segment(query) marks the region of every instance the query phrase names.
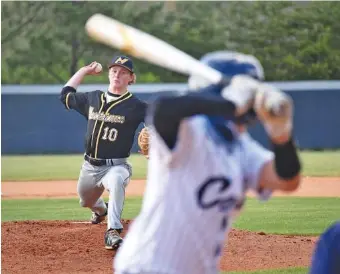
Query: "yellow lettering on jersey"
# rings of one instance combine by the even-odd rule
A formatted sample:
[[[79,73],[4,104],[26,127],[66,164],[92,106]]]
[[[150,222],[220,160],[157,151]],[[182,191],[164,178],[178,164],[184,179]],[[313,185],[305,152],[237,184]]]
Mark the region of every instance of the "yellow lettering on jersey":
[[[123,124],[125,121],[125,116],[115,115],[111,115],[106,113],[100,112],[102,113],[96,112],[95,112],[93,107],[90,107],[89,110],[89,117],[88,115],[89,120],[101,121],[103,122],[118,123]]]

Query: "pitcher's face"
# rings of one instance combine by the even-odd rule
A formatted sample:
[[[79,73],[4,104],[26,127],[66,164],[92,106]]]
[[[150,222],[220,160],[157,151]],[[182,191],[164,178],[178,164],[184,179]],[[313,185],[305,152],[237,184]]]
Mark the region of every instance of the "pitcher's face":
[[[133,81],[133,74],[127,69],[123,67],[119,66],[114,66],[109,69],[109,79],[110,83],[113,87],[121,89],[122,88],[127,88],[128,84]]]

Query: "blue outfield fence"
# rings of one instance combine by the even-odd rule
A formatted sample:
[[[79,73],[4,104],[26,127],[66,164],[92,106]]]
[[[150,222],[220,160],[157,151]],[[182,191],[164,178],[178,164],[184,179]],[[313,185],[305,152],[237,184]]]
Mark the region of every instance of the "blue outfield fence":
[[[22,86],[18,85],[2,85],[2,104],[1,112],[2,132],[2,154],[52,154],[83,153],[86,127],[86,120],[76,112],[66,110],[59,100],[59,93],[62,86],[54,85],[43,86],[35,85]],[[307,82],[271,82],[292,96],[295,105],[294,132],[298,146],[302,149],[333,149],[340,148],[340,81],[311,81]],[[136,85],[130,89],[136,96],[148,102],[164,94],[181,94],[186,88],[186,84],[147,84],[145,85]],[[268,148],[268,140],[262,126],[258,124],[250,128],[251,135],[262,144]],[[98,89],[106,90],[107,85],[81,85],[79,92]],[[136,139],[132,151],[133,153],[138,151]]]

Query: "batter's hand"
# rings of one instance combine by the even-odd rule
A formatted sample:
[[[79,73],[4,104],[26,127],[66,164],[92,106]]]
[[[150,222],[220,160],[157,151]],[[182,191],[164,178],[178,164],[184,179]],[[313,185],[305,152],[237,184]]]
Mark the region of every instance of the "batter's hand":
[[[234,103],[236,107],[236,117],[245,114],[253,105],[256,93],[260,84],[259,82],[248,76],[244,75],[237,75],[232,78],[230,84],[222,90],[221,94],[223,98],[230,101]]]
[[[255,97],[254,109],[260,121],[262,121],[263,125],[272,141],[276,143],[282,143],[288,141],[291,135],[292,127],[293,106],[293,102],[291,98],[286,94],[280,90],[273,86],[266,84],[261,84],[259,88]]]
[[[96,75],[100,74],[102,70],[97,68],[100,66],[101,67],[100,63],[94,61],[93,63],[92,61],[92,63],[88,65],[83,67],[82,70],[84,70],[87,75]]]

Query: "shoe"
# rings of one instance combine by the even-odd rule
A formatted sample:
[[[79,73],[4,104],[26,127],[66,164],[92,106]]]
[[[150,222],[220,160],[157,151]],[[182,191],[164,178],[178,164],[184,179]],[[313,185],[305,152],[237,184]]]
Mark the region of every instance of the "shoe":
[[[123,241],[123,240],[120,236],[119,230],[113,229],[111,229],[106,231],[104,239],[105,244],[105,248],[109,250],[117,250]]]
[[[104,221],[107,215],[108,210],[106,210],[106,213],[104,215],[100,215],[94,212],[92,212],[91,223],[94,224],[98,224]],[[107,209],[108,207],[108,203],[105,203],[106,207]]]

